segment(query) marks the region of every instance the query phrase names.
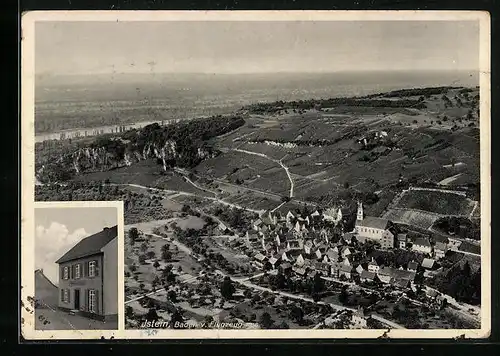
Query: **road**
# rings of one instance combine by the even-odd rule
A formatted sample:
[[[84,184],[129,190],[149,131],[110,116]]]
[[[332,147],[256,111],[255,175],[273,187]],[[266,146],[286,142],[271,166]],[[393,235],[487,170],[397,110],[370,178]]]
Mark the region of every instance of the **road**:
[[[249,282],[250,279],[258,277],[254,276],[246,278],[239,278],[228,276],[234,282],[256,290],[265,291],[276,295],[280,295],[286,297],[290,299],[300,300],[320,305],[328,305],[335,309],[340,311],[345,310],[350,310],[354,312],[356,309],[351,308],[331,303],[320,301],[315,301],[311,298],[281,291],[276,291],[269,288],[260,286]],[[371,315],[379,321],[395,329],[405,329],[404,327],[391,321],[384,318],[376,314]],[[227,275],[223,272],[217,269],[215,272],[225,277]],[[259,276],[264,274],[262,272]]]
[[[259,153],[251,151],[236,148],[231,150],[235,151],[252,155],[255,155],[269,160],[281,166],[285,171],[287,175],[290,182],[290,188],[289,197],[293,199],[294,187],[294,183],[289,171],[289,168],[284,165],[281,160],[277,160],[270,157],[262,153]]]
[[[118,184],[112,183],[107,185],[118,186],[127,186],[140,189],[151,190],[156,192],[160,192],[170,194],[175,194],[179,195],[192,196],[213,201],[225,205],[259,214],[264,212],[262,210],[257,210],[240,206],[236,204],[230,203],[218,198],[210,197],[193,193],[186,192],[177,190],[173,190],[158,188],[154,188],[130,183]]]
[[[88,318],[78,315],[71,315],[64,311],[54,308],[49,307],[45,308],[39,308],[35,309],[35,329],[38,330],[109,330],[118,329],[118,325],[117,321],[111,322],[104,322]]]

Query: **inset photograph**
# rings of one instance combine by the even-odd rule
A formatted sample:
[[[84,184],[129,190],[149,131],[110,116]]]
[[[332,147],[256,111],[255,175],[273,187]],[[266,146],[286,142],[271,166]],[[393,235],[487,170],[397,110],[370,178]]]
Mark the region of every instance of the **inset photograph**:
[[[53,207],[35,207],[35,330],[113,330],[118,328],[118,210],[116,206],[108,207],[76,207],[58,206],[55,202]]]

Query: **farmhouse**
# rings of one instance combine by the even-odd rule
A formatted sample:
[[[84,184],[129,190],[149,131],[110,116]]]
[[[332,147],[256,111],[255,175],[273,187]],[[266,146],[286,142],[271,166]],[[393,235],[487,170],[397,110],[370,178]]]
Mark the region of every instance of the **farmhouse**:
[[[358,204],[357,219],[355,225],[355,233],[359,236],[361,241],[371,240],[380,243],[381,247],[386,249],[394,247],[394,233],[390,231],[391,225],[392,225],[390,221],[386,219],[375,217],[365,217],[363,211],[363,207],[361,203]]]
[[[422,262],[422,267],[426,269],[432,269],[434,266],[435,260],[433,259],[425,258]]]
[[[354,329],[355,328],[359,328],[364,329],[362,328],[367,328],[367,319],[363,309],[360,305],[357,310],[352,313],[351,320]]]
[[[378,264],[377,263],[373,257],[372,259],[368,264],[368,271],[372,273],[376,273],[378,272],[380,268]]]
[[[442,242],[436,242],[436,243],[434,247],[434,257],[438,260],[445,257],[446,251],[447,253],[448,248],[447,244],[446,244]]]
[[[83,239],[56,261],[59,266],[59,308],[89,317],[107,321],[116,321],[118,314],[118,248],[117,244],[118,228],[115,226],[110,228],[106,227],[101,231]]]
[[[371,282],[375,280],[376,275],[375,273],[364,270],[363,270],[360,275],[360,280],[363,282]]]
[[[418,238],[413,242],[412,246],[412,250],[420,253],[427,254],[431,254],[432,252],[432,247],[428,239],[426,238]]]
[[[412,260],[412,261],[409,262],[407,266],[407,270],[409,271],[416,272],[418,268],[418,264],[417,262]]]
[[[398,247],[401,249],[406,249],[407,241],[407,234],[399,233],[401,234],[397,234]]]

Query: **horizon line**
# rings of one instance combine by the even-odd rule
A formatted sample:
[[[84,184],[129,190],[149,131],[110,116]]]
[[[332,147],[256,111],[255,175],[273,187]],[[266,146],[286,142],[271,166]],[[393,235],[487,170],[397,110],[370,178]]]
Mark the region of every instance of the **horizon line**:
[[[271,74],[335,74],[342,73],[365,72],[479,72],[480,68],[448,69],[392,69],[347,69],[343,70],[309,71],[273,71],[251,72],[166,72],[168,71],[156,72],[147,71],[141,72],[108,72],[86,73],[51,73],[47,72],[43,73],[35,73],[35,76],[58,77],[81,76],[115,75],[248,75]]]

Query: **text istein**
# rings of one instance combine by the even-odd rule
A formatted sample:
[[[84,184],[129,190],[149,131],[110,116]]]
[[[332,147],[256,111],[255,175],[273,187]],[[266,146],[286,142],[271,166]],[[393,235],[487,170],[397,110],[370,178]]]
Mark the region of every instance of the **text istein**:
[[[167,328],[170,326],[170,322],[166,321],[156,321],[146,320],[141,323],[140,328]]]

